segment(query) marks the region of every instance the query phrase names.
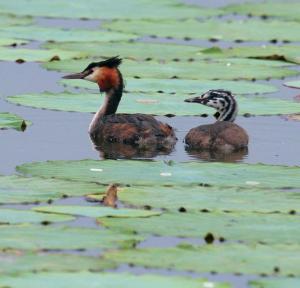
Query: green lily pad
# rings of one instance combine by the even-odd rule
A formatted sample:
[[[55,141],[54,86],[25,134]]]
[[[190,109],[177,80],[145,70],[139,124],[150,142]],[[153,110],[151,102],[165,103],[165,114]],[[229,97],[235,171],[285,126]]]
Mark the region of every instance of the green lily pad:
[[[81,52],[81,54],[77,52],[58,50],[48,50],[26,49],[20,49],[4,48],[0,48],[0,60],[13,61],[18,60],[16,59],[21,59],[25,61],[49,61],[55,57],[59,59],[69,59],[71,58],[84,56]]]
[[[299,217],[294,215],[272,214],[248,213],[226,213],[222,212],[202,213],[165,213],[159,217],[153,217],[145,219],[136,218],[134,219],[121,219],[103,218],[99,221],[105,226],[114,231],[136,233],[144,235],[154,235],[167,236],[204,238],[208,233],[212,233],[216,239],[223,238],[230,241],[241,241],[247,243],[288,244],[299,243],[300,239]]]
[[[116,209],[108,207],[85,206],[71,205],[65,206],[59,205],[51,206],[41,206],[33,208],[34,211],[49,213],[69,215],[73,215],[98,218],[101,217],[124,218],[140,217],[142,218],[160,215],[162,212],[154,211],[150,211],[138,209],[128,209],[124,208],[120,209]]]
[[[127,234],[120,234],[104,229],[73,228],[58,226],[29,226],[24,225],[20,226],[10,225],[0,225],[0,231],[1,235],[0,242],[0,248],[3,249],[9,248],[14,249],[35,250],[46,249],[92,249],[107,249],[121,247],[130,247],[142,238],[139,236]]]
[[[300,80],[296,81],[293,81],[285,82],[284,85],[292,88],[296,88],[300,89]]]
[[[117,113],[141,113],[159,115],[173,114],[180,115],[199,115],[205,113],[214,114],[215,110],[202,105],[183,102],[189,96],[185,95],[175,95],[155,93],[146,94],[140,93],[124,94]],[[96,112],[102,100],[100,94],[74,93],[66,92],[55,94],[46,92],[39,94],[32,94],[12,96],[7,98],[8,101],[13,103],[32,107],[66,111],[87,112]],[[249,98],[240,96],[238,97],[239,109],[239,113],[242,114],[248,113],[256,115],[272,115],[300,113],[300,103],[279,99],[275,99],[260,97],[253,97]],[[205,90],[201,90],[198,94],[205,92]]]
[[[175,44],[159,43],[128,42],[112,43],[90,42],[86,43],[70,42],[65,42],[63,43],[47,43],[42,46],[48,49],[55,49],[71,51],[79,51],[84,53],[91,57],[107,57],[111,55],[122,55],[123,58],[138,60],[152,60],[150,59],[161,60],[184,59],[186,60],[192,58],[196,59],[200,57],[202,58],[199,52],[201,48],[196,46],[179,45]]]
[[[207,80],[216,80],[220,79],[225,80],[231,80],[235,79],[240,80],[265,79],[270,78],[278,78],[298,75],[297,71],[281,67],[274,60],[273,63],[266,61],[261,62],[261,61],[253,59],[245,59],[240,63],[227,62],[198,61],[187,64],[182,62],[170,62],[166,64],[162,64],[154,61],[139,62],[127,60],[124,60],[121,70],[124,75],[125,79],[134,77],[164,79],[165,78],[173,78],[175,75],[177,78]],[[44,63],[43,67],[51,70],[55,70],[67,72],[72,72],[81,71],[93,60],[89,59],[83,59],[81,60],[69,60]]]
[[[0,129],[6,129],[10,128],[15,129],[20,131],[24,131],[29,123],[30,122],[25,122],[25,120],[14,114],[4,112],[0,112]]]
[[[63,215],[54,215],[38,213],[33,211],[27,210],[23,210],[9,209],[1,208],[0,211],[0,224],[8,224],[29,223],[51,222],[58,222],[69,221],[74,220],[74,217],[67,216]]]
[[[300,196],[298,192],[282,191],[259,189],[255,188],[256,182],[248,183],[249,187],[244,189],[236,188],[212,187],[189,187],[189,188],[177,186],[173,187],[123,187],[118,195],[119,200],[127,204],[142,207],[146,205],[155,208],[167,209],[173,211],[177,211],[183,206],[187,212],[196,212],[201,210],[216,211],[223,211],[252,212],[271,212],[278,211],[286,213],[293,211],[300,212],[300,202],[298,206],[298,200]],[[90,198],[100,200],[104,196],[95,194],[87,196]]]
[[[259,164],[204,163],[194,162],[175,163],[171,165],[158,161],[132,161],[128,160],[124,161],[106,160],[102,161],[88,160],[82,160],[80,161],[53,161],[29,163],[17,167],[17,171],[24,174],[49,178],[52,177],[60,179],[81,180],[106,184],[115,183],[149,186],[169,185],[176,186],[180,185],[185,186],[197,185],[201,183],[223,186],[248,187],[255,181],[256,188],[272,188],[289,187],[300,188],[300,167],[295,167],[279,166]]]
[[[140,35],[154,35],[162,37],[166,37],[183,38],[188,37],[194,39],[205,39],[228,40],[255,41],[281,40],[298,41],[300,40],[300,35],[294,32],[300,30],[300,23],[296,22],[286,22],[274,20],[270,21],[250,20],[237,20],[223,21],[214,19],[201,22],[193,19],[189,19],[184,21],[168,20],[155,21],[145,20],[133,20],[129,21],[119,20],[102,24],[104,28],[108,28],[117,31],[128,33],[134,33]]]
[[[207,58],[208,57],[219,58],[230,57],[245,57],[259,59],[275,60],[279,60],[283,63],[285,63],[281,61],[285,61],[293,63],[300,64],[300,57],[299,46],[278,46],[262,45],[260,46],[236,47],[225,49],[221,49],[217,47],[210,48],[202,50],[201,51],[202,58],[205,54]]]
[[[254,16],[267,16],[278,17],[283,18],[289,20],[295,20],[300,21],[300,16],[298,12],[300,11],[300,3],[293,1],[266,1],[259,3],[247,3],[231,5],[224,7],[223,10],[227,12],[232,12],[241,14],[246,15],[250,14]]]
[[[257,280],[253,280],[249,282],[249,287],[254,288],[280,288],[284,287],[293,288],[298,288],[300,284],[300,279],[298,278],[277,278],[273,279],[269,279]]]
[[[44,179],[36,177],[32,177],[28,178],[16,176],[0,176],[0,203],[8,204],[11,203],[34,203],[38,201],[45,202],[49,200],[59,199],[63,197],[74,196],[82,196],[86,194],[93,193],[97,193],[104,194],[106,190],[106,187],[95,183],[77,182],[55,179]]]
[[[27,25],[32,23],[32,18],[30,17],[17,17],[9,15],[3,14],[1,14],[0,17],[0,27],[5,27],[13,25]],[[2,9],[1,12],[2,13],[3,13]]]
[[[166,93],[177,93],[175,94],[184,93],[203,93],[210,89],[218,89],[221,87],[223,89],[232,91],[235,94],[254,94],[258,93],[260,94],[276,92],[277,88],[274,86],[262,84],[246,82],[244,81],[221,81],[201,80],[167,79],[138,79],[130,78],[126,80],[126,91],[135,92],[155,92],[160,91]],[[94,83],[88,81],[66,79],[62,79],[59,83],[64,85],[82,88],[95,89],[99,90],[98,86]]]
[[[86,3],[81,2],[75,3],[70,3],[69,1],[53,0],[44,0],[42,3],[37,0],[21,0],[16,3],[14,2],[0,2],[0,12],[19,15],[42,16],[60,18],[80,18],[103,19],[113,19],[117,18],[126,19],[140,19],[147,18],[154,19],[177,18],[196,17],[217,15],[221,11],[195,6],[190,6],[180,3],[180,1],[166,0],[159,1],[143,0],[125,0],[118,3],[117,7],[107,0],[91,0]]]
[[[107,31],[101,30],[94,30],[72,29],[65,29],[53,27],[29,26],[10,26],[12,27],[0,28],[0,37],[7,38],[13,38],[30,40],[45,41],[78,41],[83,42],[88,41],[121,41],[133,39],[138,38],[132,34],[127,34],[116,32]]]
[[[4,276],[13,275],[15,278],[17,273],[23,273],[47,271],[47,272],[78,271],[88,270],[99,271],[106,269],[111,269],[116,266],[110,261],[97,257],[90,257],[66,254],[57,254],[35,253],[26,253],[19,251],[11,251],[9,252],[0,252],[0,270],[1,280]],[[21,274],[23,278],[24,274]]]
[[[195,278],[172,276],[164,276],[147,274],[141,275],[135,275],[122,273],[118,274],[114,273],[102,273],[81,272],[77,273],[49,273],[27,274],[21,275],[20,277],[6,276],[1,276],[0,283],[1,287],[25,288],[29,287],[34,288],[52,288],[54,284],[56,288],[63,288],[67,287],[78,288],[86,287],[93,288],[109,288],[113,287],[132,288],[151,288],[155,287],[160,288],[206,288],[210,287],[217,288],[230,288],[230,284],[219,283],[215,283],[202,278]]]
[[[271,246],[258,244],[249,246],[238,244],[228,244],[224,245],[206,245],[198,247],[186,246],[179,248],[151,248],[128,250],[117,251],[107,254],[106,257],[118,263],[130,263],[135,265],[159,268],[167,268],[177,270],[193,271],[202,273],[214,271],[220,273],[240,273],[253,275],[258,274],[274,274],[274,268],[279,266],[281,275],[287,275],[289,274],[300,275],[299,265],[300,254],[299,245],[283,245]],[[279,286],[282,287],[290,287],[288,286]]]
[[[1,38],[0,41],[0,46],[6,46],[15,44],[17,45],[26,44],[30,41],[18,39],[8,38]]]

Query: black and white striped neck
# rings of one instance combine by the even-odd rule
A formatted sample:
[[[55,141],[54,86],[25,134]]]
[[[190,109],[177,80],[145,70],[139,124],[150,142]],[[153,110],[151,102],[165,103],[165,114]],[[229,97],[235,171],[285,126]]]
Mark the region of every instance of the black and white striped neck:
[[[220,104],[218,107],[215,107],[217,111],[215,115],[216,119],[219,121],[225,121],[234,122],[238,113],[238,105],[234,97],[231,93],[220,93],[219,97],[218,95],[218,100]]]

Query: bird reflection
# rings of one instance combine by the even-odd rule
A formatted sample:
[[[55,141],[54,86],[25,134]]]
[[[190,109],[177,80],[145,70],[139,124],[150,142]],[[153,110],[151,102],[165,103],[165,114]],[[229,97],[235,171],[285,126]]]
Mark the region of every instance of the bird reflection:
[[[191,157],[206,161],[230,162],[239,162],[243,160],[248,154],[248,149],[247,147],[234,152],[226,153],[225,153],[221,151],[209,150],[198,150],[186,149],[187,152]]]
[[[150,150],[148,146],[147,149],[140,148],[142,147],[136,146],[128,145],[120,143],[103,143],[99,144],[93,143],[94,145],[94,149],[100,152],[99,153],[100,158],[109,159],[123,159],[146,158],[151,158],[155,157],[159,155],[167,155],[171,153],[174,147],[174,145],[172,145],[168,147],[164,147],[164,149],[157,150],[155,146],[152,147],[154,148]]]

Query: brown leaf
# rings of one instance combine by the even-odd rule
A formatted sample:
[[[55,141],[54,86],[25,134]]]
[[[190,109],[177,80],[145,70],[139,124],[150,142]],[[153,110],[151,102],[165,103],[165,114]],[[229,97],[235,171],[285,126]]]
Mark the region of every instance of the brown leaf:
[[[106,206],[107,206],[111,207],[116,208],[116,203],[118,199],[117,195],[118,189],[116,184],[110,184],[106,192],[106,195],[103,197],[101,202]]]

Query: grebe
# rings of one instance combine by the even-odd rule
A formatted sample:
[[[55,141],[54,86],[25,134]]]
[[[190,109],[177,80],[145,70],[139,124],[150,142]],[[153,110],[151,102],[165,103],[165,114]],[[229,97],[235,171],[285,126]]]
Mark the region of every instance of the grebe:
[[[89,132],[91,139],[97,147],[107,143],[118,143],[140,147],[145,150],[149,149],[168,150],[173,147],[177,139],[172,127],[157,120],[152,115],[138,114],[115,114],[122,96],[124,85],[122,74],[118,68],[122,61],[118,56],[106,60],[89,64],[82,72],[64,76],[65,79],[83,79],[97,83],[101,92],[105,92],[105,98],[103,104],[95,115],[89,127]]]
[[[220,90],[210,90],[199,97],[187,99],[184,102],[199,103],[216,109],[217,111],[213,116],[218,120],[213,124],[199,126],[190,130],[185,138],[185,142],[190,149],[203,150],[212,150],[224,152],[226,153],[236,151],[247,148],[249,138],[245,130],[233,122],[237,116],[238,106],[234,97],[230,91]]]

